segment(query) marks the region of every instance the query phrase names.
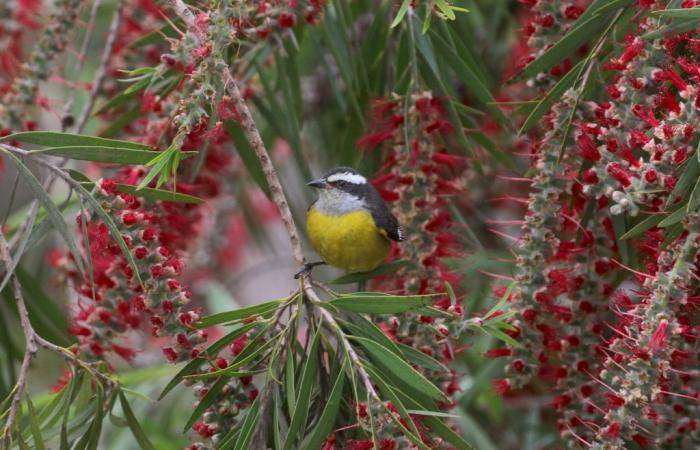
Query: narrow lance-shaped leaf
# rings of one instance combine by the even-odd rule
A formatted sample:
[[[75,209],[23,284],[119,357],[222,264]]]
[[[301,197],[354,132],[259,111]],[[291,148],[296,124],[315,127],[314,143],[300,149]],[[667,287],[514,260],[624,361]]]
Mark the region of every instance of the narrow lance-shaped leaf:
[[[41,431],[38,418],[32,402],[30,396],[27,396],[26,401],[29,416],[30,420],[30,428],[33,440],[35,450],[44,450],[45,448]]]
[[[142,450],[155,450],[155,448],[142,428],[138,420],[135,416],[127,399],[121,390],[118,395],[124,414],[125,418],[134,437]]]
[[[284,299],[277,299],[271,301],[231,311],[220,313],[205,317],[198,321],[195,325],[198,328],[206,328],[215,325],[232,322],[249,318],[253,316],[266,314],[278,308],[280,304]]]
[[[406,296],[380,296],[367,294],[365,295],[348,295],[340,297],[330,301],[321,303],[320,306],[327,308],[335,308],[348,311],[371,314],[397,314],[428,305],[434,302],[436,296],[441,294]]]
[[[190,416],[184,427],[183,433],[190,429],[197,420],[205,411],[209,407],[218,399],[219,395],[223,388],[228,382],[230,378],[226,376],[222,376],[210,387],[206,395],[199,400],[195,409]]]
[[[21,132],[2,137],[0,138],[0,142],[7,142],[16,141],[49,147],[65,147],[78,146],[97,147],[120,148],[152,151],[153,149],[147,145],[129,141],[102,138],[98,137],[66,133],[38,131],[32,132]]]
[[[303,369],[299,388],[299,392],[296,401],[296,405],[285,441],[284,450],[290,450],[294,448],[294,444],[300,431],[305,427],[308,414],[312,391],[317,376],[318,350],[321,327],[319,327],[314,336],[308,355],[308,357]]]
[[[394,28],[395,27],[401,22],[408,11],[408,9],[411,3],[411,0],[403,0],[403,1],[398,11],[396,16],[390,26],[390,28]]]
[[[426,395],[434,399],[441,400],[445,398],[445,394],[431,382],[418,372],[401,358],[386,348],[371,340],[358,337],[350,337],[350,339],[357,341],[369,354],[373,362],[383,369],[390,372],[409,386]]]
[[[315,449],[321,447],[326,437],[333,429],[341,404],[343,390],[345,383],[345,372],[346,364],[343,364],[333,385],[333,387],[316,426],[303,446],[303,448]]]
[[[45,154],[62,157],[75,160],[89,161],[125,165],[138,165],[145,164],[157,157],[160,153],[150,150],[145,150],[125,148],[98,146],[65,146],[63,147],[55,147],[32,151],[32,154]],[[195,152],[188,152],[189,157]]]
[[[422,443],[419,437],[420,433],[414,421],[410,416],[407,410],[398,396],[390,384],[381,374],[378,369],[370,365],[366,365],[365,369],[374,383],[378,386],[380,391],[384,397],[391,401],[401,417],[403,418],[405,423],[399,423],[400,428],[403,429],[404,434],[415,443]]]
[[[652,13],[658,15],[666,17],[688,19],[695,19],[700,21],[700,8],[696,8],[674,9],[670,9],[653,11]]]

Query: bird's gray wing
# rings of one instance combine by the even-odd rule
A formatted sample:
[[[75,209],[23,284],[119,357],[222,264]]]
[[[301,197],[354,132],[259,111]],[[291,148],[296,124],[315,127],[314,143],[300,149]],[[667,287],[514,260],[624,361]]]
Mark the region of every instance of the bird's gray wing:
[[[368,202],[370,211],[377,227],[390,239],[399,242],[404,240],[404,236],[402,228],[395,217],[391,212],[386,204],[377,191],[372,187],[371,191],[368,195],[370,201]]]

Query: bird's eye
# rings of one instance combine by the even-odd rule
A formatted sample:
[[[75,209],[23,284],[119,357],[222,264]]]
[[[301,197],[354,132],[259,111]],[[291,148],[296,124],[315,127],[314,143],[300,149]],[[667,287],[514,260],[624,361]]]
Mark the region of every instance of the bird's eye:
[[[346,185],[347,183],[347,182],[343,180],[339,180],[334,183],[337,187],[342,187]]]

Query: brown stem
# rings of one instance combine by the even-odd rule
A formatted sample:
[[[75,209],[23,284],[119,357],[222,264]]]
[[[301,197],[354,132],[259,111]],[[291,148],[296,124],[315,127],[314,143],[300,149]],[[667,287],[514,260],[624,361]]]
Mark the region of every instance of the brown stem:
[[[28,316],[28,312],[22,296],[20,283],[15,274],[12,275],[13,288],[21,325],[25,336],[25,352],[14,391],[7,420],[3,432],[3,440],[8,449],[11,442],[12,430],[13,430],[21,399],[26,387],[29,365],[37,350],[37,345],[35,339],[35,334]],[[11,258],[8,244],[2,231],[0,231],[0,257],[3,261],[6,268],[12,267]]]
[[[84,66],[88,49],[92,36],[95,25],[97,14],[103,0],[94,0],[91,9],[80,51],[78,55],[78,61],[75,69],[78,79],[79,79]],[[66,130],[68,123],[68,118],[71,117],[71,110],[74,103],[77,90],[74,89],[71,96],[66,102],[63,109],[63,114],[61,120],[61,124],[62,132]]]
[[[97,96],[106,77],[108,68],[113,52],[118,32],[121,24],[124,2],[120,0],[113,15],[104,49],[102,53],[99,66],[87,100],[80,115],[76,125],[76,132],[81,134],[94,105]]]
[[[360,360],[352,345],[346,338],[340,327],[331,314],[321,306],[316,309],[320,312],[321,319],[326,322],[335,333],[340,341],[341,341],[358,373],[363,382],[365,389],[375,400],[380,401],[379,397],[368,374],[364,369]],[[304,293],[314,302],[320,302],[320,298],[316,294],[308,280],[304,280]]]

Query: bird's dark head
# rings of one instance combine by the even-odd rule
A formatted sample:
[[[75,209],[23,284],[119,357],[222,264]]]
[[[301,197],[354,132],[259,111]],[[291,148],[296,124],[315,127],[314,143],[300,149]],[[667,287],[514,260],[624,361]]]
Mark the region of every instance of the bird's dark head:
[[[367,185],[367,179],[352,168],[348,167],[337,167],[328,171],[320,178],[311,181],[306,185],[320,189],[336,189],[347,190],[347,188],[357,187]]]
[[[326,172],[323,176],[308,183],[308,185],[318,190],[319,194],[319,200],[316,204],[316,207],[325,210],[329,213],[339,214],[359,209],[366,206],[365,201],[369,193],[373,188],[368,182],[366,178],[350,167],[337,167]]]

